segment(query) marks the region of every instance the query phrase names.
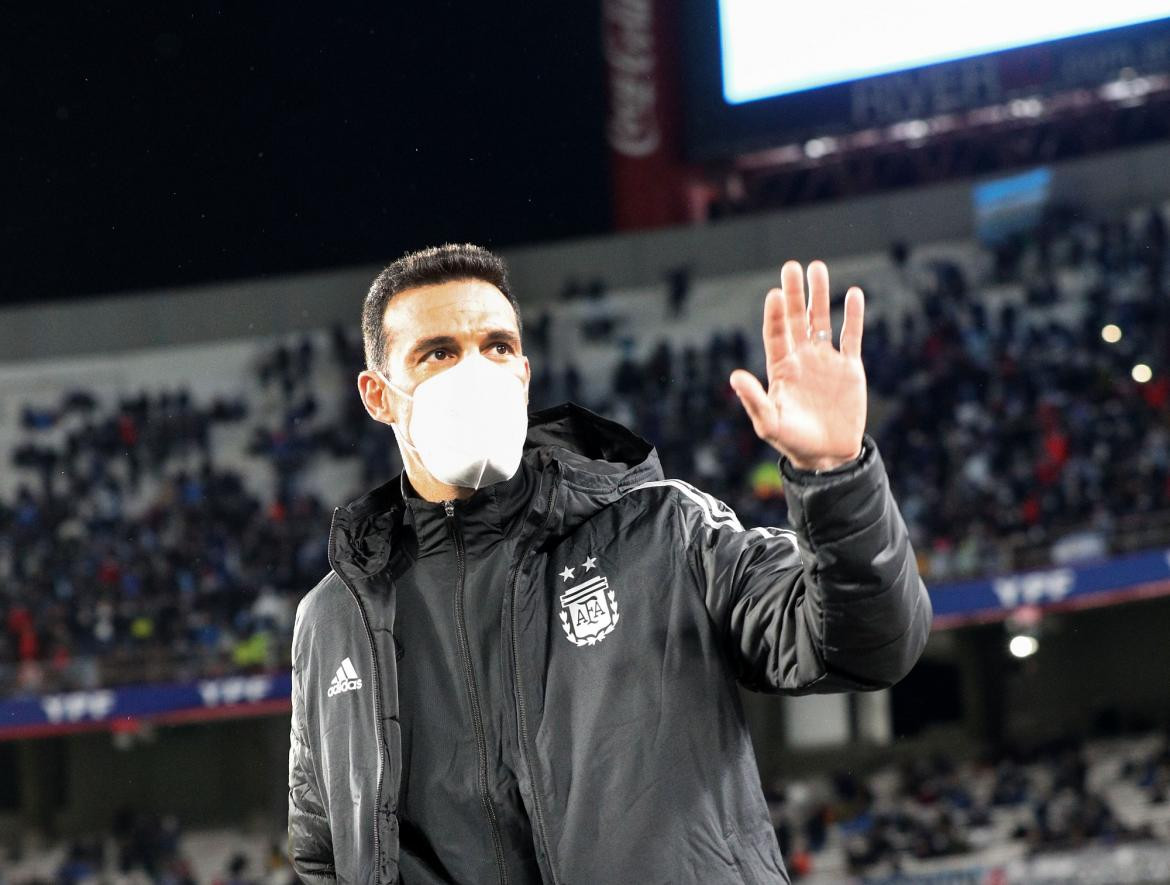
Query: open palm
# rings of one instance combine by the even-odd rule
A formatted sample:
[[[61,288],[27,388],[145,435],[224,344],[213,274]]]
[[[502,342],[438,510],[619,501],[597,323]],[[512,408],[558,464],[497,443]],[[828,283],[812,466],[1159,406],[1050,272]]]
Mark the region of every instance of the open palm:
[[[808,264],[809,302],[805,303],[802,265],[796,261],[787,261],[781,269],[781,288],[770,290],[765,297],[763,329],[768,387],[767,392],[752,373],[740,368],[731,373],[730,381],[752,422],[755,433],[801,469],[829,469],[859,456],[865,427],[868,393],[861,357],[864,298],[861,288],[853,287],[847,292],[838,350],[832,343],[828,268],[821,260]]]

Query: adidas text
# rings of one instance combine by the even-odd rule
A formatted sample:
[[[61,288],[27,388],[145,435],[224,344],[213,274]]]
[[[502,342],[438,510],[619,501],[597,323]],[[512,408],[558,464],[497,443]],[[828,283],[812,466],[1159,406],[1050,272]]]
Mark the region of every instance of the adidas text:
[[[331,697],[347,691],[359,689],[362,687],[362,680],[360,679],[349,680],[332,684],[327,691],[327,695]]]

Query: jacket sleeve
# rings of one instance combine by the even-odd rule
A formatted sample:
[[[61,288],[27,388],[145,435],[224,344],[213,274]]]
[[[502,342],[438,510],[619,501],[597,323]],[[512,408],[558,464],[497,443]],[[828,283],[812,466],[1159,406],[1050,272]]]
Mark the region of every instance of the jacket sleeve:
[[[676,495],[691,558],[705,597],[705,603],[740,683],[751,690],[797,694],[851,690],[875,690],[893,685],[908,673],[925,648],[932,619],[931,602],[921,578],[903,519],[891,494],[885,470],[873,439],[866,433],[861,456],[854,461],[822,473],[798,470],[784,456],[780,460],[790,521],[795,531],[763,527],[745,529],[727,505],[702,493]]]
[[[288,844],[288,858],[296,873],[307,883],[335,882],[336,878],[330,827],[325,804],[318,784],[312,746],[306,724],[306,713],[303,686],[305,655],[300,651],[302,612],[301,605],[296,617],[292,647],[292,705],[289,763]]]

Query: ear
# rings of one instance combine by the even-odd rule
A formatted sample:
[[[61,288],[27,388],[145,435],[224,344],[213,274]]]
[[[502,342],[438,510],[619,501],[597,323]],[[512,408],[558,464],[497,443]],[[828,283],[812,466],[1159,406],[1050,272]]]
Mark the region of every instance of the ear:
[[[360,397],[367,412],[373,419],[382,423],[388,424],[397,422],[397,412],[394,400],[390,390],[378,375],[368,370],[362,370],[357,377],[357,385]]]
[[[527,403],[531,379],[531,368],[528,356],[523,356],[524,368],[524,382],[526,402]]]

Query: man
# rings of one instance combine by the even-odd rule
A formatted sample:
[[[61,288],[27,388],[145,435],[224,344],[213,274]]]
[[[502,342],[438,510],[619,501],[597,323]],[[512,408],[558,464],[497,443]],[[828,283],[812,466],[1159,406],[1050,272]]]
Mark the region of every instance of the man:
[[[763,307],[768,389],[743,369],[730,377],[758,435],[779,452],[792,530],[743,527],[728,506],[680,480],[663,478],[656,451],[636,434],[571,402],[527,415],[530,364],[522,352],[520,315],[501,260],[475,245],[447,245],[404,256],[377,277],[366,299],[362,320],[367,364],[356,381],[369,416],[392,427],[403,455],[403,473],[335,511],[329,537],[330,572],[298,605],[294,632],[289,808],[289,857],[305,882],[418,883],[767,883],[788,881],[767,812],[736,683],[764,692],[797,693],[879,689],[902,679],[920,655],[930,627],[931,607],[873,440],[864,431],[867,391],[860,357],[863,293],[849,290],[838,351],[831,342],[828,274],[823,262],[810,263],[807,310],[800,264],[788,261]]]

